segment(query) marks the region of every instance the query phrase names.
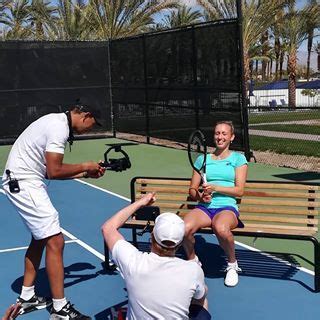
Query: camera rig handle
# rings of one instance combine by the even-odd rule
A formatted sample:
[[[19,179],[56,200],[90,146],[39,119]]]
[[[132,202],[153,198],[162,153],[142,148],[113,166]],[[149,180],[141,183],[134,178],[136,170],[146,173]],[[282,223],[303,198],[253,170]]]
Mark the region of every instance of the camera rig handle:
[[[130,159],[127,153],[121,148],[123,146],[120,144],[117,144],[110,146],[104,154],[104,162],[98,163],[107,170],[109,170],[119,172],[124,171],[130,168],[131,164]],[[121,153],[123,157],[117,158],[109,158],[108,160],[108,155],[112,150],[116,152],[117,152]]]

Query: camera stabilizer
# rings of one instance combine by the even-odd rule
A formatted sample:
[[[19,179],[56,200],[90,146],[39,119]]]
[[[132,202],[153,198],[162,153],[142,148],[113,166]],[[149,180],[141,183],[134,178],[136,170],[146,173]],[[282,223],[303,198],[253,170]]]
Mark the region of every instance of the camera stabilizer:
[[[128,155],[125,151],[121,149],[122,146],[129,145],[135,145],[132,143],[122,143],[117,144],[112,144],[108,145],[110,146],[104,154],[104,162],[99,163],[101,167],[105,167],[107,171],[108,170],[119,172],[129,169],[131,167],[131,163]],[[120,158],[109,158],[108,160],[108,155],[111,151],[118,152],[119,152],[124,156]]]

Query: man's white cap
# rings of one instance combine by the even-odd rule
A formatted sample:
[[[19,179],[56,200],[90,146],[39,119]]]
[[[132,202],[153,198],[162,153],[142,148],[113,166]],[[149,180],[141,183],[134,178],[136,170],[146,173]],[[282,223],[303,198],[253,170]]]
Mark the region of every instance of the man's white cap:
[[[184,221],[180,217],[173,213],[169,212],[166,212],[161,214],[156,218],[154,227],[153,232],[154,237],[157,243],[162,246],[168,248],[174,248],[182,242],[185,232],[185,228]],[[164,245],[164,241],[169,241],[173,243],[172,247],[165,244]]]

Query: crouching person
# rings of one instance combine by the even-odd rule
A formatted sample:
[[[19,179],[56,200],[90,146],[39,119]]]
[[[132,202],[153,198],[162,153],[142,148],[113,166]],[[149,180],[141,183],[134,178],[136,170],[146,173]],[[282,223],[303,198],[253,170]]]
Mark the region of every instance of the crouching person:
[[[160,215],[156,218],[154,227],[151,237],[151,253],[142,252],[125,240],[118,230],[139,208],[153,203],[155,199],[154,193],[150,193],[121,210],[103,224],[102,230],[105,241],[120,272],[125,281],[128,294],[128,308],[127,319],[161,319],[165,320],[176,319],[211,319],[210,315],[206,309],[207,305],[206,296],[207,290],[202,269],[196,262],[187,261],[174,256],[183,239],[185,231],[185,226],[183,220],[175,214],[167,212]],[[195,316],[189,313],[189,308]]]

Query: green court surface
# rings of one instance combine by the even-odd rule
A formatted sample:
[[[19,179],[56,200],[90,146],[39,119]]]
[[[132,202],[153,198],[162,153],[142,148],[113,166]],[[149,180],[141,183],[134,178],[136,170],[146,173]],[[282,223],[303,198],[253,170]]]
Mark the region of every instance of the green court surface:
[[[130,179],[136,176],[186,177],[191,177],[191,169],[188,160],[186,151],[146,144],[136,144],[138,145],[126,146],[123,149],[129,154],[132,165],[131,169],[123,172],[112,172],[108,171],[103,178],[97,180],[93,179],[85,180],[93,184],[126,197],[130,197]],[[313,271],[313,245],[303,241],[269,239],[259,239],[253,244],[253,238],[237,237],[236,240],[264,251],[267,251],[285,258],[294,263]],[[320,174],[293,169],[273,166],[255,163],[249,163],[249,172],[248,179],[261,180],[286,181],[304,181],[320,183]],[[103,139],[75,141],[72,147],[72,152],[69,152],[69,147],[66,148],[65,155],[65,162],[73,163],[91,160],[98,161],[103,159],[103,154],[107,148],[106,144],[122,142],[128,141],[110,138],[111,139]],[[0,172],[2,173],[7,156],[11,146],[0,146]],[[110,157],[119,157],[114,152]]]

